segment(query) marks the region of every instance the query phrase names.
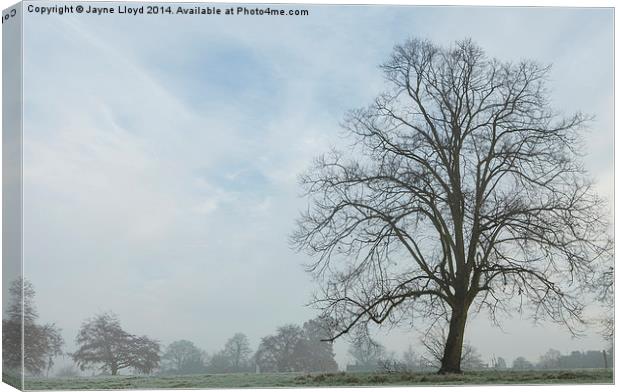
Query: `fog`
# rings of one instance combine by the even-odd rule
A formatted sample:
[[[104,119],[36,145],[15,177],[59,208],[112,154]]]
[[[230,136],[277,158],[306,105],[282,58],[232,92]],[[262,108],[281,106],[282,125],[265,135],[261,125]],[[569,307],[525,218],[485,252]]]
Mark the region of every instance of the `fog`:
[[[312,259],[294,251],[287,242],[298,214],[307,207],[296,178],[315,158],[333,146],[347,147],[338,127],[346,111],[369,104],[385,87],[379,67],[395,45],[410,37],[427,38],[444,45],[470,36],[489,56],[514,62],[527,57],[553,66],[550,83],[552,104],[564,114],[579,110],[596,116],[587,134],[585,162],[601,195],[613,201],[613,11],[605,9],[339,6],[299,6],[310,10],[310,16],[285,18],[237,17],[160,16],[28,15],[24,39],[23,223],[24,229],[24,276],[33,283],[41,322],[53,322],[62,329],[67,351],[75,350],[74,339],[82,321],[96,314],[112,310],[131,333],[148,335],[166,345],[181,338],[213,354],[236,332],[246,333],[254,351],[262,338],[288,322],[301,325],[319,314],[308,304],[317,285],[302,267]],[[519,355],[534,361],[551,347],[565,353],[575,350],[600,350],[606,347],[596,324],[587,327],[579,339],[556,325],[515,314],[497,328],[483,313],[468,321],[466,340],[478,349],[484,362],[501,355],[510,363]],[[373,336],[390,351],[403,352],[411,344],[417,353],[424,352],[418,340],[425,324],[416,322],[416,328],[376,329]],[[335,342],[336,359],[341,369],[351,362],[346,339]],[[587,308],[590,321],[602,317],[599,306]]]

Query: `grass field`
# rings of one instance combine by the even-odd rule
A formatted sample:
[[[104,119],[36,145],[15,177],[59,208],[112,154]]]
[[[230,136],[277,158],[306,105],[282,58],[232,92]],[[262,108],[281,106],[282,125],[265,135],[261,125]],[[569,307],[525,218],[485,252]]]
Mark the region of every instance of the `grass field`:
[[[80,389],[122,389],[197,388],[203,389],[212,388],[318,387],[339,386],[407,386],[458,385],[467,384],[471,385],[492,384],[572,384],[582,383],[593,384],[609,384],[613,382],[612,370],[596,370],[519,371],[477,371],[467,372],[461,375],[439,375],[431,373],[324,373],[311,374],[295,373],[263,374],[238,374],[171,376],[121,376],[66,378],[26,378],[26,390],[53,389],[57,390]]]

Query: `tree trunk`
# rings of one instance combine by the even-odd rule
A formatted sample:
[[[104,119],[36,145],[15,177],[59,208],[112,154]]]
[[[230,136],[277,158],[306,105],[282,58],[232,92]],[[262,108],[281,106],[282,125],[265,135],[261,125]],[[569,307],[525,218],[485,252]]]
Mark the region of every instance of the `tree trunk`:
[[[441,367],[438,373],[440,374],[455,373],[462,373],[460,366],[461,366],[461,359],[463,344],[464,332],[467,316],[467,306],[461,304],[453,307],[450,321],[449,330],[441,363]]]
[[[117,375],[118,370],[116,365],[112,365],[110,369],[111,371],[111,375],[113,376]]]

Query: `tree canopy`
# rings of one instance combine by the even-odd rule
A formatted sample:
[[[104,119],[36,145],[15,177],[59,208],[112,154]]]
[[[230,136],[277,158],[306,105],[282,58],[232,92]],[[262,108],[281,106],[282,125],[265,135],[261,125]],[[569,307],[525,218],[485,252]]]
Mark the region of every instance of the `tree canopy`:
[[[178,374],[188,374],[204,372],[205,368],[203,351],[196,347],[193,342],[186,340],[179,340],[169,344],[161,358],[165,362],[167,369]]]
[[[73,359],[81,370],[91,367],[98,367],[101,371],[116,375],[120,369],[130,368],[139,373],[149,374],[159,366],[160,358],[159,354],[160,348],[158,342],[150,339],[146,336],[138,336],[130,334],[122,329],[117,315],[110,313],[103,313],[85,321],[82,325],[76,338],[78,350],[72,354]]]
[[[250,347],[249,341],[246,335],[242,333],[235,333],[225,344],[224,349],[214,354],[208,369],[213,373],[234,373],[245,372],[253,370],[253,364],[250,358],[250,354],[252,351]]]
[[[328,372],[337,370],[338,366],[334,359],[333,347],[331,342],[326,341],[330,335],[326,332],[329,327],[325,324],[326,320],[321,317],[307,322],[302,327],[291,324],[278,328],[277,333],[263,338],[255,355],[255,360],[261,372],[321,371]]]

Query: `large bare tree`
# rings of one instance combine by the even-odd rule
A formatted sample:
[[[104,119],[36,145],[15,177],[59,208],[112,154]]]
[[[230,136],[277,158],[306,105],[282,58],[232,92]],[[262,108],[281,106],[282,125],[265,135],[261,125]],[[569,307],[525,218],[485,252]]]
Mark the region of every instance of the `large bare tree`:
[[[578,293],[583,284],[589,284],[600,260],[609,256],[612,246],[607,234],[605,215],[582,163],[583,147],[581,132],[590,118],[580,113],[563,117],[551,109],[546,84],[550,68],[529,60],[511,64],[487,57],[482,49],[467,39],[445,48],[415,38],[395,47],[389,60],[381,66],[389,88],[368,107],[349,112],[342,126],[353,142],[345,153],[335,150],[316,159],[312,168],[300,178],[311,204],[299,219],[291,240],[298,249],[308,251],[315,259],[308,268],[322,284],[315,302],[327,316],[339,321],[333,340],[357,326],[415,321],[421,318],[446,319],[448,330],[439,372],[459,372],[465,327],[469,311],[487,308],[495,322],[499,311],[530,305],[535,317],[545,317],[568,326],[572,332],[579,326],[583,304]]]

